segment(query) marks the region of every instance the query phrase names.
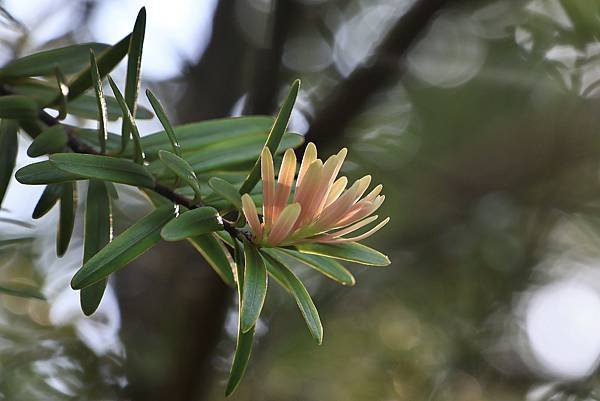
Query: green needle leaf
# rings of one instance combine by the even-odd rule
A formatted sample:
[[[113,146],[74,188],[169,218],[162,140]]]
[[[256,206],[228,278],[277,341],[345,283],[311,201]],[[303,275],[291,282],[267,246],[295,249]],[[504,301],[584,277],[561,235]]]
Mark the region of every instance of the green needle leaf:
[[[27,155],[31,157],[38,157],[47,154],[62,152],[68,140],[67,135],[62,125],[56,125],[48,128],[35,138],[27,150]]]
[[[170,152],[163,150],[159,150],[159,158],[163,164],[179,178],[193,189],[195,195],[194,202],[201,200],[201,192],[198,180],[192,168],[186,160]]]
[[[106,278],[112,273],[126,265],[160,241],[160,231],[165,224],[175,216],[175,209],[173,205],[166,205],[158,208],[141,219],[114,239],[86,262],[82,267],[74,276],[71,282],[72,288],[76,290],[89,286]]]
[[[230,256],[221,241],[215,238],[213,234],[207,234],[205,235],[197,236],[187,239],[194,247],[198,251],[221,278],[228,286],[234,287],[235,283],[232,270],[232,266],[233,262]]]
[[[209,179],[209,186],[217,193],[232,204],[237,210],[241,210],[242,206],[241,200],[241,196],[238,190],[233,185],[226,181],[217,177],[213,177]]]
[[[18,149],[17,132],[18,128],[17,121],[4,119],[0,121],[0,205],[1,205],[11,178],[15,165]]]
[[[23,120],[29,120],[36,119],[39,111],[37,103],[29,97],[20,95],[8,95],[0,97],[0,118]]]
[[[58,105],[59,114],[57,118],[60,120],[64,120],[67,115],[67,100],[68,92],[69,88],[66,82],[66,78],[60,69],[58,67],[55,69],[55,73],[58,90],[58,94],[56,102]]]
[[[62,184],[48,184],[44,190],[34,209],[32,216],[33,219],[38,219],[40,218],[49,212],[59,199],[62,193]]]
[[[85,178],[78,174],[73,172],[68,172],[58,169],[53,163],[48,160],[31,164],[23,167],[16,171],[15,177],[18,182],[29,185],[41,185],[59,183],[77,180]]]
[[[298,92],[300,84],[300,80],[295,80],[292,84],[287,96],[282,105],[272,127],[264,147],[268,147],[272,154],[275,154],[287,127]],[[252,190],[259,180],[260,176],[260,157],[255,163],[248,176],[242,185],[239,191],[242,194],[248,193]]]
[[[299,252],[307,254],[319,255],[342,260],[373,266],[388,266],[391,262],[387,256],[367,246],[355,242],[332,244],[310,243],[300,244],[296,246]]]
[[[255,326],[261,312],[267,292],[267,272],[264,261],[255,246],[246,240],[244,246],[245,264],[242,303],[241,318],[241,325],[243,334],[249,331]]]
[[[184,212],[164,226],[161,232],[161,237],[167,241],[177,241],[221,230],[223,229],[222,220],[216,209],[209,207],[201,207]]]
[[[277,276],[284,280],[287,285],[285,287],[291,291],[312,335],[319,345],[322,343],[323,335],[323,329],[318,312],[306,288],[294,273],[276,259],[265,253],[264,256],[267,262],[268,272],[276,271]]]
[[[176,155],[181,156],[182,154],[181,148],[176,134],[161,104],[154,94],[147,88],[146,93],[147,97],[152,107],[163,127],[164,128],[172,147],[173,151]]]
[[[68,182],[63,184],[62,183],[63,190],[60,199],[60,215],[57,236],[57,256],[62,257],[68,248],[72,234],[74,225],[76,206],[76,188],[73,182]]]
[[[136,123],[128,106],[122,94],[115,83],[109,75],[108,78],[109,83],[117,101],[122,110],[124,122],[126,122],[131,128],[131,133],[133,134],[134,146],[134,159],[137,163],[142,164],[145,157],[142,147],[140,135]],[[129,130],[123,130],[122,135],[122,146],[121,150],[124,151],[129,141]]]
[[[87,193],[85,214],[84,237],[84,253],[83,258],[84,264],[110,242],[112,230],[112,221],[110,200],[107,188],[104,182],[97,180],[90,180]],[[80,293],[80,300],[82,311],[88,316],[94,313],[97,309],[103,296],[107,283],[106,278],[90,286],[82,289]]]
[[[144,166],[136,164],[128,160],[119,158],[106,156],[85,154],[65,153],[57,153],[50,156],[49,162],[55,167],[69,174],[76,174],[81,178],[96,179],[103,180],[140,187],[153,188],[155,184],[153,178],[148,172]]]
[[[93,81],[97,104],[98,114],[98,135],[101,153],[106,153],[106,143],[108,135],[107,130],[108,113],[106,100],[104,96],[102,84],[95,55],[93,51],[90,51],[90,60],[92,80]]]

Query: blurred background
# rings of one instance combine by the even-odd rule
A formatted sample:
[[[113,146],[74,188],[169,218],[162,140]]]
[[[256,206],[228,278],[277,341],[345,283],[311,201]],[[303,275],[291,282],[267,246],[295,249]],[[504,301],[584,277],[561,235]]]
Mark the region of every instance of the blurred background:
[[[383,401],[600,400],[597,372],[600,355],[600,38],[600,0],[156,0],[3,0],[0,30],[0,63],[41,49],[88,41],[114,43],[130,31],[140,6],[147,6],[148,20],[142,71],[145,85],[159,95],[173,119],[179,123],[244,114],[273,114],[294,77],[303,79],[291,126],[329,155],[345,145],[350,150],[344,173],[352,178],[368,173],[384,185],[386,200],[381,214],[392,216],[392,222],[369,242],[392,257],[392,265],[384,269],[350,266],[359,281],[354,288],[342,287],[311,271],[297,270],[313,295],[325,327],[325,342],[318,348],[311,339],[293,300],[273,284],[246,377],[231,400],[379,400]],[[78,215],[74,244],[66,256],[57,260],[54,249],[56,210],[37,222],[29,218],[41,189],[12,183],[1,213],[2,238],[22,238],[16,245],[0,247],[0,276],[3,280],[41,286],[48,302],[0,295],[0,400],[221,400],[235,343],[236,299],[187,244],[160,245],[116,275],[98,313],[87,319],[80,313],[77,294],[67,286],[71,275],[80,265],[82,221]],[[141,196],[123,186],[117,212],[124,228],[148,210]],[[147,134],[161,129],[156,119],[139,124]],[[21,151],[18,167],[31,162]],[[113,75],[124,80],[124,65]]]

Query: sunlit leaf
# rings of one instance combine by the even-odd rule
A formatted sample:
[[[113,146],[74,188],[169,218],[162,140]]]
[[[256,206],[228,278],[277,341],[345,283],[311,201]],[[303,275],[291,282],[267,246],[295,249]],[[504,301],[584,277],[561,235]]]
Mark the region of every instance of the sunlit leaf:
[[[175,208],[171,205],[167,205],[158,208],[141,219],[115,238],[106,246],[85,263],[80,270],[76,273],[71,282],[72,288],[78,290],[93,284],[107,278],[110,274],[123,267],[160,241],[160,231],[165,224],[175,216]]]
[[[38,157],[47,154],[62,152],[67,144],[68,138],[63,126],[61,125],[56,125],[48,128],[35,138],[27,150],[27,155],[31,157]]]
[[[300,80],[295,80],[292,85],[285,100],[284,101],[276,118],[266,141],[265,145],[274,155],[278,148],[284,133],[285,133],[291,114],[298,92],[300,84]],[[260,179],[260,159],[257,159],[247,178],[242,185],[240,189],[241,194],[249,193]]]
[[[56,99],[57,108],[60,114],[57,117],[58,120],[64,120],[67,115],[67,106],[68,86],[66,80],[66,78],[63,73],[59,68],[55,68],[55,74],[57,87],[57,91],[58,95]]]
[[[60,215],[57,236],[57,255],[60,257],[64,255],[68,248],[71,238],[74,226],[76,202],[76,188],[75,184],[71,182],[62,184],[62,192],[60,198]]]
[[[244,265],[245,263],[241,316],[241,322],[242,332],[246,333],[254,327],[258,319],[262,309],[266,295],[267,289],[267,271],[263,259],[254,245],[247,241],[244,241]]]
[[[353,242],[334,244],[312,243],[308,243],[295,245],[299,252],[309,254],[325,256],[337,259],[373,266],[386,266],[390,264],[389,258],[385,255],[371,248],[361,244]]]
[[[202,235],[221,230],[223,229],[222,221],[216,209],[209,207],[201,207],[195,209],[189,210],[182,213],[176,218],[172,220],[161,230],[161,237],[167,241],[178,241],[183,239]]]
[[[5,196],[8,185],[12,176],[15,165],[18,149],[17,133],[18,127],[16,121],[6,119],[0,120],[0,205],[1,205]]]

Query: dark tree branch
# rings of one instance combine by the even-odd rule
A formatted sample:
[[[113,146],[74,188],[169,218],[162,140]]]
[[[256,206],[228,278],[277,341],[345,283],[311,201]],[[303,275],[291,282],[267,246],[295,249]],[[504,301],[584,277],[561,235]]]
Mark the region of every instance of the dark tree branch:
[[[397,60],[401,59],[416,42],[435,16],[449,0],[418,0],[397,22],[378,47],[372,60],[363,67],[359,67],[346,79],[337,86],[324,102],[314,117],[306,136],[306,140],[315,142],[325,148],[336,139],[335,135],[341,135],[349,123],[368,101],[370,95],[382,89],[398,76],[399,69]]]

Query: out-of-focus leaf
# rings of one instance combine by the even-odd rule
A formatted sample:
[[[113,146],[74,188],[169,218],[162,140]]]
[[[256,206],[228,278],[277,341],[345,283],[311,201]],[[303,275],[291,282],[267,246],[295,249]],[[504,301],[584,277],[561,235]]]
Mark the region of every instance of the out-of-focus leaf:
[[[152,107],[163,127],[171,144],[173,151],[176,155],[181,156],[182,152],[177,136],[161,104],[154,94],[147,88],[146,93],[147,97]]]
[[[42,293],[37,289],[29,286],[10,284],[0,284],[0,293],[8,295],[20,297],[25,298],[30,298],[42,300],[46,299]]]
[[[225,393],[227,397],[234,392],[244,375],[248,363],[252,348],[252,344],[255,331],[254,326],[245,333],[242,330],[241,315],[242,317],[242,305],[244,281],[244,254],[238,241],[231,239],[235,244],[235,258],[238,295],[239,312],[238,317],[238,333],[235,352]]]
[[[268,281],[266,267],[263,259],[254,245],[245,240],[244,245],[245,264],[241,316],[241,324],[242,332],[245,333],[253,329],[258,319],[262,309],[266,295]]]
[[[134,161],[142,165],[145,157],[142,146],[139,132],[135,120],[132,116],[131,112],[128,107],[124,98],[117,86],[110,76],[108,76],[109,83],[122,112],[124,121],[130,126],[130,129],[124,129],[122,132],[121,150],[125,150],[129,141],[129,135],[132,134],[134,142]]]
[[[190,210],[184,212],[164,226],[161,232],[161,237],[167,241],[177,241],[206,234],[217,231],[222,230],[223,228],[222,220],[216,209],[209,207],[202,207]]]
[[[367,246],[354,242],[334,244],[310,243],[300,244],[296,246],[299,252],[308,254],[319,255],[352,262],[373,266],[386,266],[390,264],[389,258],[385,255]]]
[[[78,174],[67,172],[57,168],[51,161],[43,161],[41,162],[33,163],[23,167],[16,171],[15,177],[19,183],[30,185],[43,185],[77,180],[86,178]]]
[[[98,54],[97,60],[99,73],[101,77],[105,76],[124,58],[129,49],[130,33],[113,46],[106,49],[100,53],[98,49],[94,49],[95,53]],[[75,99],[91,88],[93,84],[90,70],[89,59],[89,50],[87,50],[85,56],[86,57],[85,61],[87,65],[69,84],[69,94],[68,98],[69,102]]]
[[[194,200],[199,201],[201,198],[201,192],[197,177],[188,162],[175,154],[161,149],[159,152],[159,157],[162,163],[179,178],[193,189],[195,196]]]
[[[279,146],[287,127],[298,92],[300,84],[300,80],[295,80],[292,84],[287,96],[283,103],[271,129],[271,130],[264,146],[268,148],[274,155]],[[260,176],[260,159],[257,159],[247,178],[242,185],[240,189],[241,194],[249,193],[254,187],[259,180]]]
[[[57,117],[58,120],[64,120],[67,115],[67,106],[68,86],[66,82],[66,78],[63,73],[59,68],[56,68],[55,71],[56,82],[58,91],[57,90],[58,95],[56,101],[57,106],[59,113]]]
[[[6,119],[0,120],[0,206],[2,203],[14,169],[18,150],[17,132],[18,128],[16,121]]]
[[[241,210],[242,206],[241,200],[241,196],[238,190],[233,185],[226,181],[217,177],[214,177],[209,180],[209,186],[217,193],[232,204],[236,209]]]
[[[40,218],[50,211],[56,203],[60,197],[62,193],[62,184],[48,184],[42,194],[36,205],[32,214],[32,218],[36,219]]]
[[[93,129],[87,129],[76,127],[69,126],[76,134],[79,140],[85,144],[90,146],[99,152],[100,150],[100,145],[98,141],[98,137],[97,130]],[[120,136],[114,133],[108,132],[106,147],[107,147],[107,152],[112,153],[117,153],[120,149]]]
[[[188,238],[189,241],[194,247],[204,258],[226,284],[232,287],[235,285],[232,269],[232,262],[231,258],[220,241],[215,238],[213,234],[204,235]]]
[[[26,96],[18,95],[8,95],[0,97],[0,118],[13,119],[22,119],[24,120],[37,118],[38,111],[38,105],[34,100]]]
[[[269,272],[276,271],[278,276],[286,282],[289,289],[294,297],[299,308],[305,320],[311,334],[320,346],[322,342],[323,336],[323,329],[318,312],[308,292],[302,282],[298,279],[296,275],[283,264],[268,254],[263,254],[266,260]]]
[[[50,163],[57,168],[68,173],[76,174],[83,178],[105,180],[135,186],[151,188],[154,186],[154,179],[147,171],[144,166],[136,164],[128,160],[119,158],[106,156],[85,154],[65,153],[58,153],[50,156]]]
[[[57,256],[62,257],[68,248],[71,238],[73,230],[75,217],[76,197],[76,186],[71,181],[66,183],[62,184],[63,189],[60,198],[60,215],[57,236]]]
[[[351,272],[338,262],[332,259],[326,257],[298,252],[294,250],[282,248],[273,248],[269,249],[265,249],[263,252],[265,252],[285,265],[286,263],[286,257],[291,258],[318,271],[324,275],[344,285],[354,285],[356,281]]]
[[[175,209],[173,205],[166,205],[158,208],[141,219],[115,238],[106,246],[87,261],[82,267],[74,276],[71,282],[72,288],[78,290],[93,284],[107,278],[110,274],[123,267],[160,241],[160,231],[165,224],[175,216]]]
[[[106,186],[104,182],[96,180],[90,180],[87,193],[85,214],[84,237],[84,249],[83,260],[84,264],[110,242],[112,230],[112,224],[110,200]],[[88,316],[94,313],[97,309],[103,296],[107,283],[106,278],[90,286],[82,289],[80,293],[80,300],[82,311]]]
[[[50,76],[54,74],[56,67],[66,74],[72,74],[84,68],[88,63],[89,53],[90,49],[99,52],[109,47],[108,45],[97,43],[84,43],[40,52],[17,59],[9,63],[0,69],[0,80],[11,78],[16,78],[38,76]]]
[[[27,150],[27,155],[31,157],[38,157],[47,154],[62,152],[68,140],[67,135],[62,125],[56,125],[48,128],[35,138]]]
[[[106,100],[104,96],[102,84],[95,55],[93,51],[90,51],[90,62],[92,79],[96,96],[98,123],[98,140],[100,145],[101,153],[106,153],[106,143],[108,135],[107,130],[107,109]]]
[[[137,101],[140,85],[141,64],[146,23],[146,12],[145,7],[142,7],[137,16],[131,36],[128,53],[128,59],[124,99],[127,106],[132,116],[136,115]],[[125,149],[129,138],[130,131],[135,129],[134,125],[124,116],[122,124],[122,149]],[[135,132],[133,136],[135,141]]]

